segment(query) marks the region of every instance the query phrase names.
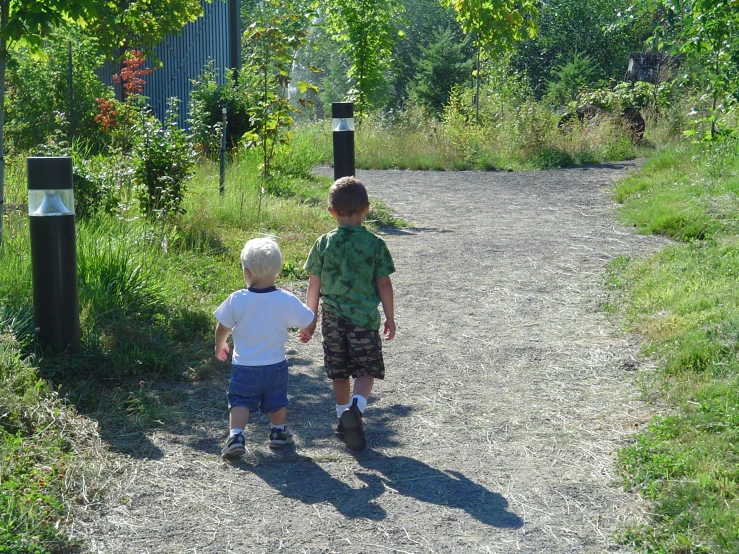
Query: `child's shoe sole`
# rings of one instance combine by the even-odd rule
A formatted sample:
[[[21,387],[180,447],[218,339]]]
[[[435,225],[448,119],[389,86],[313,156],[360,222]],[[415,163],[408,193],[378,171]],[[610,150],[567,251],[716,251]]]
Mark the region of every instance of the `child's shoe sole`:
[[[226,444],[221,451],[222,458],[229,460],[233,460],[238,459],[245,454],[245,440],[242,434],[238,436],[230,437]]]
[[[347,446],[350,450],[359,451],[366,449],[366,441],[363,427],[361,410],[355,405],[350,407],[341,414],[341,421],[344,431],[344,439]]]
[[[281,448],[289,444],[293,444],[293,438],[291,434],[286,432],[284,432],[274,436],[271,435],[268,444],[269,448]]]

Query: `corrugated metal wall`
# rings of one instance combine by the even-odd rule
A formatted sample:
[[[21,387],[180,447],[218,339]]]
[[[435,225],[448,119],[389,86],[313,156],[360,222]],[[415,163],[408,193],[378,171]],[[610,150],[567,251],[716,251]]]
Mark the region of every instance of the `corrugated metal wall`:
[[[162,62],[162,67],[153,70],[145,79],[143,94],[149,98],[149,102],[157,117],[163,118],[166,111],[168,99],[174,97],[179,98],[178,115],[179,125],[183,128],[187,127],[189,95],[192,89],[192,81],[198,77],[209,60],[213,60],[215,68],[222,69],[230,67],[229,0],[214,0],[209,3],[201,0],[204,12],[202,17],[184,27],[180,35],[168,37],[153,50]],[[97,72],[105,84],[112,84],[112,77],[119,69],[110,61]],[[223,83],[225,71],[220,71],[220,79]],[[117,94],[120,99],[120,87],[115,84]]]

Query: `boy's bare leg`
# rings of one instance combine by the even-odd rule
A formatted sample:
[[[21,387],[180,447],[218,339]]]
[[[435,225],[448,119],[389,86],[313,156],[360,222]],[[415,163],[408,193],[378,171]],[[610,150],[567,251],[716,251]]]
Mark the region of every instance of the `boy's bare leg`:
[[[284,425],[286,418],[286,407],[281,408],[281,409],[274,412],[270,412],[268,415],[270,420],[271,425],[274,426]]]
[[[365,374],[355,379],[353,393],[355,395],[359,395],[367,399],[369,398],[374,382],[375,378],[371,375]]]
[[[244,430],[249,418],[250,413],[247,407],[239,406],[233,406],[229,413],[229,421],[230,429],[239,429]]]
[[[336,405],[344,405],[349,404],[350,400],[351,392],[351,382],[349,378],[342,380],[335,379],[332,381],[335,400]]]
[[[241,406],[233,406],[229,412],[229,419],[230,431],[228,440],[221,452],[222,458],[234,460],[239,458],[245,453],[245,441],[243,433],[244,429],[249,418],[250,413],[248,408]]]

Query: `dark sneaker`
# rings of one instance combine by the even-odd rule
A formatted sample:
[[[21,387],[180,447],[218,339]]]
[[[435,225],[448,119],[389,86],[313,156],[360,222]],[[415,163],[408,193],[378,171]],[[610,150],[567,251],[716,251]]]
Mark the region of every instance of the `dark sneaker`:
[[[272,428],[270,433],[269,442],[269,447],[274,448],[279,448],[284,446],[293,442],[292,436],[286,429],[282,429]]]
[[[231,460],[240,458],[245,452],[245,438],[242,432],[237,434],[229,436],[225,446],[223,448],[221,454],[223,458]]]
[[[362,420],[362,415],[357,405],[357,400],[354,399],[351,406],[341,414],[341,421],[344,431],[344,439],[348,448],[354,451],[360,451],[366,448],[366,443]]]
[[[337,424],[335,428],[335,435],[342,438],[344,437],[345,433],[344,427],[341,419],[339,417]]]

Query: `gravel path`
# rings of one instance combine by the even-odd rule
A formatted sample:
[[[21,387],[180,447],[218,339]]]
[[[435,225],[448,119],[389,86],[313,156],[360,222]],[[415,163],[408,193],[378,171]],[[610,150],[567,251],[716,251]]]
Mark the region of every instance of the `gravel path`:
[[[297,445],[279,453],[266,448],[267,419],[255,417],[247,435],[248,454],[240,464],[224,463],[218,456],[226,424],[224,408],[227,377],[184,389],[188,424],[149,435],[149,450],[116,459],[116,494],[121,502],[78,519],[71,530],[90,553],[273,553],[479,552],[572,553],[628,552],[612,538],[620,523],[640,521],[643,511],[638,499],[617,488],[613,453],[651,415],[635,390],[631,372],[639,345],[600,310],[605,265],[615,257],[644,255],[662,246],[659,239],[637,236],[615,224],[608,194],[612,181],[637,167],[628,162],[540,173],[359,171],[372,196],[382,200],[413,226],[384,235],[396,262],[395,284],[398,337],[386,345],[387,379],[377,385],[366,414],[368,450],[352,455],[331,433],[335,417],[329,383],[322,373],[320,339],[305,346],[291,340],[291,402],[288,417]]]

